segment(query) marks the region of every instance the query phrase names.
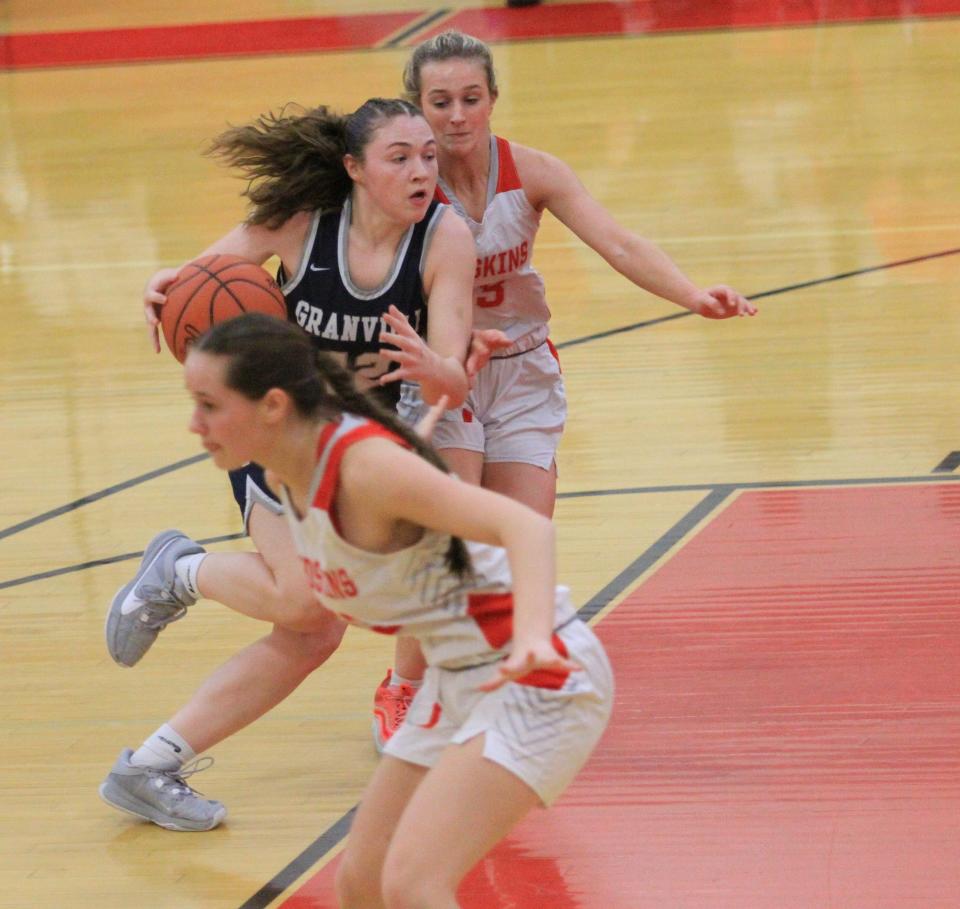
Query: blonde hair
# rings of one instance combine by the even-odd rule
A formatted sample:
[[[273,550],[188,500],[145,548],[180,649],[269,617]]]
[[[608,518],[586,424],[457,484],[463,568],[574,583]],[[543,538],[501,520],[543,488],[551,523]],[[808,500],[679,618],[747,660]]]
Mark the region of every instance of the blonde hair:
[[[488,89],[493,98],[498,94],[498,90],[492,55],[489,47],[482,41],[472,36],[453,30],[448,30],[418,45],[405,66],[403,76],[404,96],[406,100],[419,106],[422,87],[421,71],[423,66],[428,63],[457,59],[470,60],[479,62],[485,70]]]

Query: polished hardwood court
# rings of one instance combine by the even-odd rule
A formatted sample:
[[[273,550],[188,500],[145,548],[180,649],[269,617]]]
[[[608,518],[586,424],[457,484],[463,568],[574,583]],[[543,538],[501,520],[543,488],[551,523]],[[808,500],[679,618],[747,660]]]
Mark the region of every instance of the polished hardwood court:
[[[392,656],[391,642],[350,630],[341,650],[281,707],[212,751],[217,764],[190,782],[231,809],[225,826],[206,834],[174,834],[116,813],[98,800],[97,787],[123,746],[138,746],[222,660],[263,630],[213,603],[199,603],[133,671],[114,666],[102,645],[105,608],[155,531],[176,526],[218,549],[246,547],[226,481],[187,431],[189,404],[177,362],[148,349],[140,293],[153,270],[189,259],[244,216],[240,182],[202,153],[216,132],[291,101],[353,109],[369,96],[396,94],[410,45],[443,26],[469,27],[493,43],[501,90],[493,121],[498,134],[560,155],[622,223],[659,243],[698,284],[727,283],[759,300],[756,319],[703,321],[633,287],[548,214],[533,259],[544,275],[571,408],[560,456],[559,573],[611,649],[620,686],[612,730],[565,800],[532,818],[469,878],[463,905],[685,909],[952,906],[960,889],[954,858],[959,837],[960,437],[957,408],[960,367],[959,9],[954,3],[720,3],[730,14],[677,27],[685,3],[595,4],[546,3],[523,11],[462,1],[426,9],[400,0],[98,4],[13,0],[0,6],[0,34],[17,54],[0,58],[0,259],[3,488],[0,504],[0,755],[0,907],[324,908],[348,816],[376,762],[367,717],[373,692]],[[338,19],[346,47],[224,56],[210,53],[205,31],[176,32],[186,43],[180,59],[150,59],[151,29],[323,18]],[[95,64],[77,59],[80,32],[105,54]],[[358,31],[355,16],[389,17],[390,28]]]

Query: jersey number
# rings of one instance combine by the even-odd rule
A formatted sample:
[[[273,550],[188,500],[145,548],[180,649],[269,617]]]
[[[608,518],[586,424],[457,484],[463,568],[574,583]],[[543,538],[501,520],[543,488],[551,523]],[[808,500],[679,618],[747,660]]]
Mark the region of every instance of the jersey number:
[[[500,281],[492,284],[477,286],[476,305],[482,308],[495,308],[503,303],[505,294],[504,289],[504,282]]]

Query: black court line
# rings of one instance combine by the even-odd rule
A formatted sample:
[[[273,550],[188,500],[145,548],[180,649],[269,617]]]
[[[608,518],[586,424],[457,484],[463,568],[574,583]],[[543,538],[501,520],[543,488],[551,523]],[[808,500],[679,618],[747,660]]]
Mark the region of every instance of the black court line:
[[[199,454],[84,497],[73,502],[29,519],[0,531],[0,539],[11,535],[148,480],[208,458],[208,454]],[[796,290],[853,277],[877,271],[930,260],[960,253],[960,247],[874,266],[867,267],[757,293],[749,297],[754,300],[766,298]],[[684,311],[557,343],[557,349],[562,349],[678,319],[693,315],[690,311]]]
[[[76,564],[46,571],[23,577],[0,582],[0,590],[62,575],[127,560],[138,559],[143,556],[144,551],[137,551]],[[197,541],[200,545],[205,546],[216,543],[240,539],[247,535],[239,532],[230,534],[206,538]]]
[[[399,33],[395,35],[388,40],[378,45],[379,48],[391,48],[396,47],[413,36],[424,30],[435,22],[451,13],[453,9],[447,8],[440,8],[414,22]]]
[[[347,812],[264,886],[240,906],[239,909],[263,909],[289,888],[302,875],[308,871],[346,836],[356,810],[356,805]]]
[[[165,474],[209,458],[208,453],[201,453],[173,463],[83,497],[72,502],[19,523],[11,526],[0,531],[0,539],[7,537],[74,510],[109,496]]]
[[[913,475],[909,476],[864,477],[812,480],[778,481],[747,481],[730,483],[670,484],[655,486],[632,487],[592,490],[574,491],[558,494],[557,499],[565,499],[625,495],[678,492],[707,491],[728,488],[735,490],[825,487],[859,486],[870,485],[895,485],[919,483],[939,483],[956,481],[960,483],[960,476],[952,477],[925,475]]]
[[[748,298],[754,301],[794,291],[879,271],[953,255],[960,253],[960,247],[938,252],[849,271],[826,277],[793,284],[749,295]],[[684,311],[596,333],[556,344],[558,350],[605,338],[666,322],[694,315],[691,311]]]
[[[592,618],[689,533],[692,529],[720,506],[736,489],[732,486],[721,486],[714,489],[637,558],[578,610],[578,614],[585,622]]]
[[[934,472],[954,472],[960,465],[960,451],[952,451],[934,468]]]

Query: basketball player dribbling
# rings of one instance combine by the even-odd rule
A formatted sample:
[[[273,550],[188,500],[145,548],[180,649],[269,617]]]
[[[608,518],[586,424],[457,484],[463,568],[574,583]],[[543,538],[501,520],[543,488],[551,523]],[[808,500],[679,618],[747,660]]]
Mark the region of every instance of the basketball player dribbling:
[[[379,395],[389,407],[398,405],[400,378],[418,383],[424,400],[462,400],[468,385],[463,362],[470,340],[470,287],[474,255],[470,234],[458,216],[433,200],[436,177],[435,142],[419,111],[404,101],[372,99],[345,119],[319,107],[299,115],[264,116],[253,125],[227,131],[213,148],[252,180],[246,192],[254,206],[251,217],[209,248],[206,253],[232,253],[259,264],[276,254],[282,262],[281,280],[291,316],[316,346],[339,355],[360,387]],[[107,620],[107,646],[118,664],[135,665],[167,624],[182,617],[200,596],[225,603],[253,617],[278,616],[275,629],[215,671],[182,709],[135,750],[125,749],[99,790],[109,804],[175,830],[210,830],[226,816],[223,804],[199,797],[185,781],[192,758],[260,716],[285,697],[338,647],[345,626],[335,615],[316,608],[279,507],[255,463],[234,470],[231,480],[256,552],[209,553],[178,530],[161,533],[148,546],[137,574],[114,598]],[[169,268],[152,277],[145,296],[147,320],[158,351],[156,306],[177,271]],[[290,158],[303,162],[299,181],[288,178]]]

